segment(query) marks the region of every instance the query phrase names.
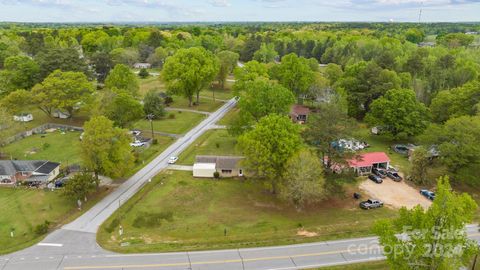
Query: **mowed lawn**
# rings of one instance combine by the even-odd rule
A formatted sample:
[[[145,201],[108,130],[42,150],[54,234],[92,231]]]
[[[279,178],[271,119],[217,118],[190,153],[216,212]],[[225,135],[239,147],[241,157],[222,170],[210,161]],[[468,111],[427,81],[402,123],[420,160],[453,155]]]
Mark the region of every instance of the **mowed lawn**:
[[[274,196],[265,191],[262,184],[248,180],[244,181],[236,179],[225,180],[195,179],[191,176],[191,172],[177,171],[166,171],[157,176],[103,224],[96,238],[103,248],[120,252],[148,252],[234,248],[278,245],[371,235],[371,226],[375,220],[395,216],[395,212],[386,208],[369,211],[360,210],[353,199],[339,195],[317,206],[300,212],[280,201]],[[300,230],[318,234],[312,238],[298,235]],[[124,227],[124,235],[119,237],[117,231],[120,224]]]
[[[184,134],[205,119],[205,115],[197,113],[177,111],[169,111],[163,119],[153,121],[153,127],[154,131],[161,132],[176,134]],[[134,124],[134,127],[143,131],[144,131],[145,135],[150,136],[151,126],[150,121],[145,119],[141,120]],[[169,116],[171,115],[175,116],[172,118]]]
[[[43,223],[47,220],[51,223],[51,228],[67,222],[80,215],[82,211],[78,211],[76,207],[76,203],[62,195],[60,190],[53,191],[46,191],[37,189],[15,188],[6,188],[0,188],[0,254],[6,253],[25,248],[40,240],[44,235],[36,234],[34,230],[36,226]],[[92,206],[101,198],[109,192],[107,189],[101,189],[98,193],[94,194],[87,203],[83,205],[83,211]],[[11,230],[14,230],[14,238],[9,237]]]
[[[182,153],[179,157],[178,164],[183,164],[192,165],[195,161],[195,155],[237,155],[241,154],[236,147],[236,138],[230,135],[227,130],[208,130],[184,151]]]
[[[169,106],[173,108],[178,108],[195,110],[209,112],[213,112],[220,108],[224,103],[224,102],[217,100],[213,101],[212,97],[205,96],[201,96],[200,99],[200,103],[195,105],[189,106],[189,102],[187,98],[179,96],[173,96],[173,102]],[[196,99],[196,95],[193,100],[195,103]]]
[[[81,133],[79,132],[66,131],[63,135],[59,130],[53,132],[40,135],[39,133],[26,138],[19,140],[0,149],[0,151],[14,159],[39,160],[49,160],[55,162],[59,162],[63,165],[80,164],[80,142],[79,137]]]

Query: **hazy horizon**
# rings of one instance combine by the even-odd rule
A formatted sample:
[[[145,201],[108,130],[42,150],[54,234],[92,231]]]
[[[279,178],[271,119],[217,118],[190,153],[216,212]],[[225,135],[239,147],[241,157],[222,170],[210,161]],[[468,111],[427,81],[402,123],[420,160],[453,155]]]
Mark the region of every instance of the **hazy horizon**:
[[[417,22],[455,22],[480,22],[480,0],[341,0],[337,1],[317,0],[200,0],[196,1],[186,0],[96,0],[0,0],[0,21],[5,22],[46,23],[198,23],[207,22],[216,23],[267,22]]]

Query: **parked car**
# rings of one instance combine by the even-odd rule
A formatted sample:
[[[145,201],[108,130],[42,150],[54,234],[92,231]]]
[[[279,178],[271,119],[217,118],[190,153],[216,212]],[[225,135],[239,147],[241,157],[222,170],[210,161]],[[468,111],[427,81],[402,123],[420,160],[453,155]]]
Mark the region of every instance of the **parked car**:
[[[168,163],[169,164],[174,164],[178,161],[178,157],[174,156],[173,156],[169,158]]]
[[[138,136],[142,133],[140,132],[142,131],[138,130],[134,129],[136,130],[132,130],[131,129],[130,134],[134,136]]]
[[[65,185],[69,180],[69,178],[68,177],[64,177],[64,178],[59,179],[55,181],[54,186],[55,184],[55,188],[61,188],[65,186]]]
[[[368,176],[369,179],[378,184],[379,184],[383,183],[383,179],[381,177],[374,174],[372,174]]]
[[[397,172],[389,171],[388,170],[387,175],[388,177],[393,180],[397,182],[399,182],[403,180],[403,179]]]
[[[377,168],[373,168],[372,171],[373,174],[382,178],[386,178],[387,176],[387,172],[385,170]]]
[[[383,207],[384,203],[378,200],[373,199],[369,199],[365,201],[364,201],[359,204],[360,208],[365,209],[371,209]]]
[[[130,146],[135,147],[142,147],[146,145],[146,143],[138,140],[136,140],[132,143],[130,143]]]
[[[431,191],[427,190],[420,190],[420,194],[427,198],[428,199],[433,201],[435,198],[435,193]]]
[[[416,147],[415,145],[411,144],[396,144],[392,146],[392,150],[399,154],[403,155],[408,156],[409,152]]]

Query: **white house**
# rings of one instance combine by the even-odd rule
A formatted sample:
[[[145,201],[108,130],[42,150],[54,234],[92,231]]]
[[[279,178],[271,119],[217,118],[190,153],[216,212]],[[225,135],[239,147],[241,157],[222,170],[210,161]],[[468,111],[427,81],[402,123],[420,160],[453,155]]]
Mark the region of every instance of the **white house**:
[[[33,121],[33,116],[32,114],[22,113],[23,114],[15,115],[13,117],[14,121],[21,122],[28,122]]]
[[[219,177],[240,177],[244,176],[244,171],[241,165],[241,161],[245,158],[236,156],[196,156],[196,161],[193,167],[193,176],[201,178],[210,178],[214,177],[215,172],[218,172]]]
[[[134,66],[134,68],[139,69],[147,69],[151,68],[151,64],[149,63],[135,63]]]

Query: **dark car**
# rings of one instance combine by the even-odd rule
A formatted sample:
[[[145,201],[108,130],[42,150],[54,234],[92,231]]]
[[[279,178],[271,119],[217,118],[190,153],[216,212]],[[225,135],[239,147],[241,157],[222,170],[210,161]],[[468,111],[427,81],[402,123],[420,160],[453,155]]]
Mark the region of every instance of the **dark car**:
[[[391,179],[397,182],[399,182],[403,180],[403,179],[397,172],[393,172],[389,171],[388,173],[387,171],[387,176]]]
[[[431,191],[427,190],[420,190],[420,194],[424,196],[428,199],[433,201],[435,198],[435,193]]]
[[[387,176],[387,172],[385,170],[377,168],[373,168],[372,171],[373,174],[382,178],[386,178]]]
[[[383,183],[383,179],[381,177],[374,174],[372,174],[368,176],[369,179],[378,184],[379,184]]]
[[[364,201],[359,204],[360,208],[365,209],[371,209],[383,207],[383,202],[382,202],[378,200],[370,199],[366,201]]]
[[[63,178],[59,179],[54,182],[55,188],[60,188],[64,187],[66,183],[67,183],[69,179],[65,177],[66,178]]]

